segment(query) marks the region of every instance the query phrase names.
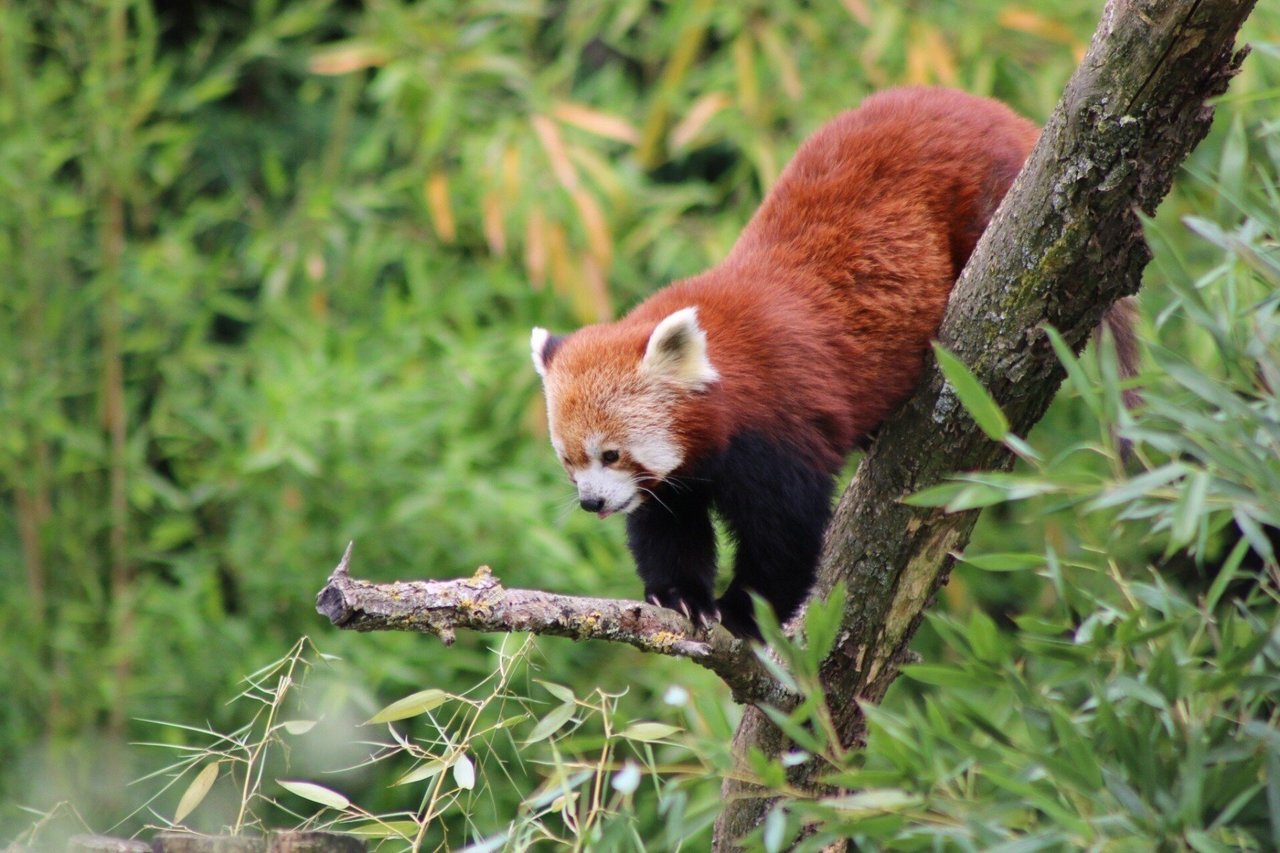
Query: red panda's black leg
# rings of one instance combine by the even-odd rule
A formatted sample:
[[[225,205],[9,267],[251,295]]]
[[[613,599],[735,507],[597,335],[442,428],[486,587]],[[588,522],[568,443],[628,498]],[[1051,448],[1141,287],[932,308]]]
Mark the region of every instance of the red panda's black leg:
[[[696,626],[713,621],[717,616],[714,588],[716,565],[716,542],[709,511],[709,497],[700,489],[682,489],[665,488],[627,515],[627,533],[628,543],[644,586],[645,600],[686,614]]]
[[[724,456],[716,480],[716,506],[726,521],[736,543],[734,578],[719,602],[723,625],[736,635],[759,639],[749,592],[755,592],[771,604],[780,621],[788,620],[804,601],[814,581],[825,528],[829,519],[834,476],[813,465],[792,447],[762,435],[747,433],[734,438]]]

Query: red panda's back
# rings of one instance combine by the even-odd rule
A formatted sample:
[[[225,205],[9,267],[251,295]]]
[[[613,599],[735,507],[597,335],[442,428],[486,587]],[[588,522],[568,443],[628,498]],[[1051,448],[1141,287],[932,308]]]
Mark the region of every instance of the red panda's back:
[[[996,101],[946,89],[906,88],[874,95],[821,128],[800,147],[722,265],[664,290],[637,309],[640,316],[656,318],[685,304],[697,304],[708,335],[710,356],[723,377],[716,431],[723,437],[738,422],[757,424],[798,438],[828,464],[834,464],[903,401],[914,384],[956,278],[990,218],[1019,171],[1039,132],[1035,125]]]
[[[997,101],[949,89],[914,87],[891,90],[868,97],[861,106],[835,117],[803,143],[739,239],[732,254],[746,258],[763,251],[788,254],[790,264],[815,268],[825,276],[839,274],[836,267],[852,265],[870,248],[916,242],[915,228],[925,226],[947,245],[953,276],[958,274],[986,224],[1022,166],[1040,132],[1036,125]]]

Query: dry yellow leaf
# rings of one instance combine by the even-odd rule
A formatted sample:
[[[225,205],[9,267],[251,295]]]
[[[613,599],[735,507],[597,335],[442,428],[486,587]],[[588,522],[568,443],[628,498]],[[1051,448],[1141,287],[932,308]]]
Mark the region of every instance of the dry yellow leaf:
[[[327,295],[323,289],[315,289],[310,295],[308,299],[308,307],[311,314],[315,319],[323,320],[327,318],[329,311],[329,307]]]
[[[848,13],[860,24],[865,27],[869,27],[873,22],[872,13],[864,0],[842,0],[842,4]]]
[[[1060,21],[1054,20],[1030,9],[1018,7],[1008,7],[1000,11],[998,18],[1000,25],[1009,29],[1034,35],[1049,41],[1069,46],[1076,50],[1082,46],[1072,30]]]
[[[583,313],[594,322],[607,322],[613,318],[612,302],[608,289],[606,272],[594,257],[588,255],[582,259],[582,281],[585,287],[584,299],[590,307]]]
[[[922,85],[941,84],[955,86],[958,79],[955,62],[951,51],[942,35],[937,29],[926,27],[913,27],[911,42],[907,50],[907,83]]]
[[[731,99],[725,92],[709,92],[696,99],[686,114],[670,131],[670,143],[673,149],[683,149],[696,139],[699,134],[715,115],[732,103]]]
[[[483,229],[486,241],[491,253],[495,255],[503,255],[506,250],[506,238],[504,226],[504,212],[501,195],[495,191],[490,191],[483,197],[482,208]]]
[[[516,198],[520,193],[520,162],[519,149],[513,144],[509,144],[503,150],[501,158],[501,183],[504,196],[508,198]]]
[[[781,85],[784,94],[791,99],[799,99],[803,93],[803,88],[798,70],[792,58],[792,50],[784,42],[779,35],[776,27],[764,26],[758,28],[756,35],[765,53],[769,59]]]
[[[530,211],[526,224],[524,261],[531,286],[536,290],[541,290],[546,281],[547,271],[547,248],[545,219],[540,208],[535,207]]]
[[[633,124],[618,116],[571,102],[561,101],[552,108],[552,115],[561,121],[600,136],[636,146],[640,139],[640,132]]]
[[[929,76],[929,64],[926,49],[920,43],[914,42],[907,45],[905,79],[908,84],[915,85],[925,85],[932,82]]]
[[[217,779],[219,774],[220,762],[215,762],[206,766],[193,780],[184,792],[176,809],[173,820],[173,824],[180,824],[203,800]]]
[[[571,261],[564,228],[557,222],[547,221],[543,230],[546,248],[547,267],[553,290],[556,294],[563,296],[572,294],[576,288],[574,280],[577,276],[577,271]]]
[[[612,245],[612,238],[602,210],[594,197],[582,188],[578,188],[570,192],[586,233],[590,253],[605,269],[611,265]]]
[[[936,29],[929,29],[926,33],[926,44],[931,58],[936,80],[940,83],[947,86],[957,86],[959,81],[956,63],[953,53],[942,33]]]
[[[390,59],[389,54],[383,49],[370,45],[357,42],[347,42],[319,50],[308,59],[307,66],[312,73],[324,75],[339,75],[383,65]]]
[[[743,112],[750,116],[759,116],[759,92],[755,66],[754,51],[749,35],[744,32],[735,41],[732,49],[737,85],[738,103]]]
[[[456,225],[450,203],[447,179],[446,174],[440,169],[429,175],[425,184],[424,193],[433,227],[442,241],[452,243],[456,238]]]
[[[578,184],[576,172],[568,155],[564,140],[555,124],[546,115],[535,115],[530,119],[535,132],[547,156],[556,178],[566,190],[573,190]]]

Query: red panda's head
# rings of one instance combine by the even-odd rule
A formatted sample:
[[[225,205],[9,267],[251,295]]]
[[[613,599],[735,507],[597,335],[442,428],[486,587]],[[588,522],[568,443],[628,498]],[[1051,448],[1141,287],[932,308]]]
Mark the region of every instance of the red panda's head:
[[[551,442],[577,490],[581,506],[602,516],[633,510],[642,503],[648,491],[684,463],[686,454],[673,413],[689,395],[702,392],[720,377],[708,358],[706,334],[698,323],[696,307],[688,307],[672,313],[655,326],[626,320],[617,323],[587,327],[565,337],[553,337],[544,329],[534,328],[531,339],[533,363],[544,383]]]

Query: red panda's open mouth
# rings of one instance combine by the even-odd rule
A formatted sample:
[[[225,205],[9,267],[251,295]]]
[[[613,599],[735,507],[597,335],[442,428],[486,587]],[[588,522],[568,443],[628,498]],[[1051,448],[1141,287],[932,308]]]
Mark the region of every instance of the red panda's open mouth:
[[[600,519],[604,519],[613,514],[614,510],[600,510],[597,514]]]

